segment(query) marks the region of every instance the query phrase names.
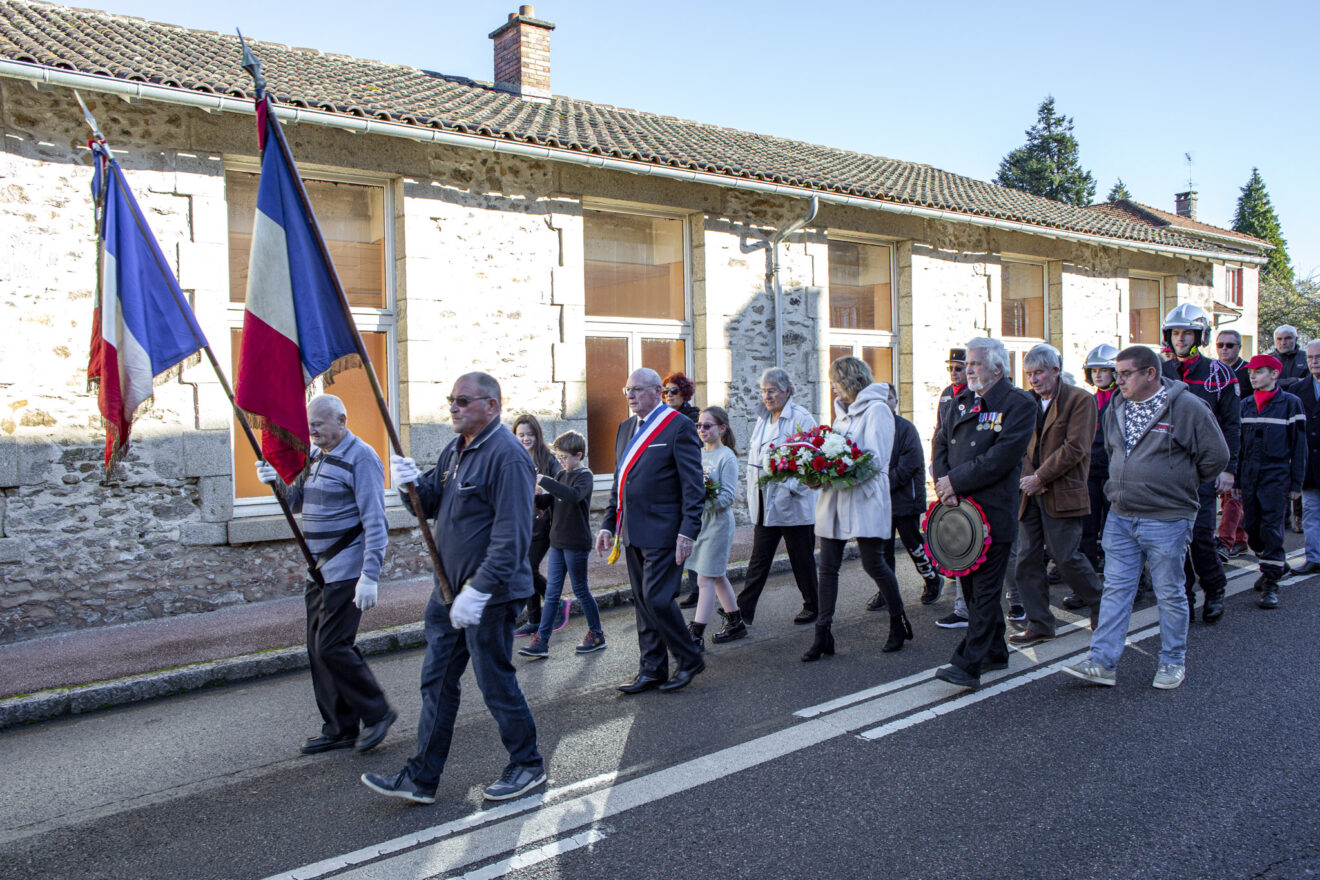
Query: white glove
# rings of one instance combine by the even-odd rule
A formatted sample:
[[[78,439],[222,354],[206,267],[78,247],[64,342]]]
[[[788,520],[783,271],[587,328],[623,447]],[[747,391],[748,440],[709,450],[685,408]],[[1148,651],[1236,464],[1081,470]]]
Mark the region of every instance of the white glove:
[[[371,609],[377,604],[378,592],[378,582],[363,575],[358,578],[355,592],[354,603],[359,610],[364,611]]]
[[[450,609],[449,616],[451,625],[458,629],[478,625],[485,607],[490,599],[490,594],[481,592],[465,586],[460,591]]]
[[[420,475],[420,470],[412,458],[392,454],[390,460],[393,486],[401,486],[406,484],[415,483]]]
[[[258,477],[261,482],[269,484],[274,484],[281,479],[276,469],[267,462],[263,460],[257,460],[255,464],[256,472]]]

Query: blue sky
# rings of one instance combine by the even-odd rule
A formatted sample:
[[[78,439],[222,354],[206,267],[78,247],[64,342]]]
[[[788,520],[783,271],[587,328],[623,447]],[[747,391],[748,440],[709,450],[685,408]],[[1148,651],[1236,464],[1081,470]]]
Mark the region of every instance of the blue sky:
[[[1095,175],[1099,200],[1121,176],[1137,200],[1172,212],[1174,193],[1187,189],[1189,152],[1202,221],[1229,226],[1241,185],[1260,167],[1299,274],[1320,273],[1320,180],[1314,169],[1320,131],[1316,107],[1320,70],[1313,56],[1320,4],[1258,0],[1254,3],[1111,1],[1101,5],[1046,2],[791,2],[729,3],[680,0],[658,3],[553,0],[536,4],[536,16],[552,21],[552,90],[558,94],[923,163],[989,181],[1004,154],[1022,143],[1042,97],[1053,93],[1059,110],[1074,118],[1084,166]],[[236,25],[249,37],[403,64],[487,81],[493,76],[490,33],[518,7],[515,2],[296,2],[237,0],[207,6],[158,0],[105,0],[108,11],[231,34]]]

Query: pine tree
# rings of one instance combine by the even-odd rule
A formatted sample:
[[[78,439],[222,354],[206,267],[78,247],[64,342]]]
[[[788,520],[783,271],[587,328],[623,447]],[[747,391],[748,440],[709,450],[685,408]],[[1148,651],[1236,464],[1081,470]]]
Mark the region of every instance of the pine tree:
[[[1073,133],[1073,119],[1056,113],[1053,96],[1049,96],[1039,105],[1037,123],[1026,131],[1027,143],[1012,151],[1001,161],[995,183],[1080,207],[1091,203],[1097,189],[1092,174],[1080,167],[1078,145]]]
[[[1112,187],[1107,197],[1107,201],[1112,203],[1121,200],[1132,200],[1132,195],[1120,177]]]
[[[1264,182],[1257,168],[1253,168],[1251,178],[1241,189],[1232,227],[1234,231],[1254,236],[1275,245],[1263,272],[1285,285],[1291,286],[1294,282],[1292,265],[1286,249],[1286,242],[1282,235],[1279,220],[1273,208]]]

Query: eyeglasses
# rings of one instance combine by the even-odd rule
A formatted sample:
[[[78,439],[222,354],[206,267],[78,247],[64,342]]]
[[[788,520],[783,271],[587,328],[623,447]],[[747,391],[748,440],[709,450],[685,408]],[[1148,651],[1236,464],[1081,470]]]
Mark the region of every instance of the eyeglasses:
[[[450,396],[446,398],[451,406],[457,406],[461,408],[465,408],[475,401],[480,400],[490,400],[495,398],[487,396],[474,396],[461,395],[457,396]]]
[[[951,372],[960,372],[965,370],[966,366],[963,364],[949,364],[947,369]]]
[[[662,392],[667,395],[676,395],[681,393],[681,389],[676,386],[667,386],[662,388]]]
[[[1217,348],[1231,348],[1240,347],[1241,343],[1231,342],[1217,342],[1216,345]]]
[[[700,431],[705,431],[714,430],[719,426],[715,423],[707,423],[697,422],[695,426]]]
[[[1117,378],[1124,381],[1134,375],[1145,372],[1150,369],[1155,369],[1153,368],[1145,368],[1147,369],[1121,370],[1117,370],[1116,373]]]
[[[631,396],[660,387],[661,386],[627,386],[622,389],[623,396]]]

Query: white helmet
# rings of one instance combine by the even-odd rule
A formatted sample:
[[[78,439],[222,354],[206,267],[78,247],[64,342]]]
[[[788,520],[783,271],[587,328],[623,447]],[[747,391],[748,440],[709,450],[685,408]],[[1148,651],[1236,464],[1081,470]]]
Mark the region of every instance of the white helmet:
[[[1212,332],[1212,321],[1204,309],[1192,303],[1183,303],[1174,307],[1165,317],[1162,327],[1162,335],[1166,346],[1173,347],[1171,331],[1175,329],[1190,329],[1198,332],[1199,336],[1195,344],[1198,348],[1204,348],[1210,344]]]
[[[1096,383],[1093,378],[1092,369],[1099,368],[1116,369],[1116,360],[1119,350],[1116,346],[1106,343],[1102,343],[1091,350],[1086,356],[1084,363],[1084,374],[1086,383],[1096,387]]]

